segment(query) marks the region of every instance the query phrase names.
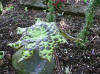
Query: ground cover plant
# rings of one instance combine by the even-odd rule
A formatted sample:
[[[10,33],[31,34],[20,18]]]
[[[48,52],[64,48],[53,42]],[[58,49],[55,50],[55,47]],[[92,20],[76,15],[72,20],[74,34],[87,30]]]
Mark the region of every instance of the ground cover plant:
[[[96,31],[100,31],[96,29],[97,27],[94,24],[93,26],[95,12],[96,10],[95,9],[99,6],[100,2],[99,0],[90,0],[87,10],[85,14],[85,22],[82,29],[82,26],[81,24],[80,26],[79,24],[77,29],[79,28],[80,30],[75,30],[69,26],[65,27],[66,23],[70,21],[72,16],[66,18],[70,19],[70,20],[66,22],[64,19],[64,16],[63,16],[61,17],[62,21],[60,21],[61,28],[63,25],[63,29],[59,28],[58,29],[57,23],[59,20],[58,16],[56,14],[56,9],[58,9],[64,5],[64,0],[59,0],[52,2],[54,1],[49,0],[47,4],[48,4],[48,8],[46,13],[49,13],[44,15],[43,11],[38,14],[37,15],[37,16],[30,16],[31,13],[33,15],[32,12],[30,13],[29,14],[30,10],[28,7],[23,7],[23,9],[22,13],[17,12],[17,13],[9,14],[16,9],[14,5],[10,5],[14,7],[8,7],[12,9],[10,11],[10,9],[1,15],[1,17],[7,13],[7,19],[11,18],[12,22],[9,20],[2,25],[4,23],[0,22],[2,26],[2,27],[0,30],[0,34],[1,38],[2,38],[1,42],[2,44],[1,48],[2,52],[4,50],[11,49],[10,52],[15,50],[13,49],[20,49],[15,51],[17,52],[15,54],[13,51],[12,59],[10,56],[9,52],[6,52],[5,55],[6,53],[5,57],[2,58],[2,55],[4,56],[4,54],[5,53],[1,53],[0,66],[0,68],[4,66],[3,63],[5,59],[2,59],[5,58],[9,61],[9,58],[11,63],[10,67],[8,66],[11,71],[12,68],[12,74],[25,74],[25,73],[28,74],[28,72],[35,73],[47,74],[47,72],[51,74],[52,74],[53,69],[55,66],[54,74],[58,73],[57,74],[65,74],[69,73],[74,74],[83,74],[81,73],[90,74],[99,74],[99,45],[99,32],[96,33],[98,34],[95,34]],[[19,35],[20,37],[16,39],[18,40],[10,41],[17,37],[15,32],[16,25],[18,25],[20,24],[20,26],[24,24],[27,24],[27,25],[23,28],[16,29],[21,35]],[[37,22],[38,25],[36,26],[35,22],[34,24],[36,18],[34,17],[40,17],[40,13],[42,13],[41,16],[42,17],[45,19],[46,17],[46,21],[50,24],[47,24],[45,21],[45,24],[40,21]],[[5,72],[1,69],[5,69],[6,65],[4,68],[0,69],[1,73],[3,73]],[[7,28],[3,27],[7,24],[10,24]],[[14,67],[17,70],[17,73],[15,73]],[[38,39],[41,38],[40,41],[40,43],[38,43]],[[49,45],[50,53],[49,50],[46,50]],[[31,20],[34,18],[34,22],[31,22]],[[57,24],[49,23],[51,22],[55,22]],[[5,30],[9,29],[9,31],[7,33]],[[51,37],[51,45],[50,42],[50,38],[47,37]],[[57,28],[53,29],[54,25]],[[95,43],[97,43],[93,46],[91,45]],[[37,49],[35,51],[35,48],[37,45]],[[8,36],[5,36],[6,32]],[[13,63],[13,67],[11,67],[12,63]],[[46,35],[47,39],[44,38]],[[51,66],[48,64],[52,63]],[[23,70],[21,71],[23,72],[18,72],[18,71]],[[38,12],[33,12],[35,14]],[[26,16],[27,14],[29,12],[28,16]],[[50,33],[48,33],[52,31],[54,32]],[[52,56],[54,58],[51,60]],[[81,25],[82,30],[80,28],[80,27]],[[11,27],[12,25],[13,23],[13,27]],[[95,26],[96,28],[94,29],[93,29]],[[56,40],[54,39],[58,39],[58,41]],[[2,34],[4,37],[1,36]],[[54,50],[51,49],[52,47]],[[2,18],[1,21],[3,21]],[[98,25],[100,23],[99,21]],[[13,31],[13,32],[11,31],[12,29]],[[4,35],[2,33],[3,31]],[[16,37],[14,37],[15,34]],[[27,62],[28,66],[26,64]],[[6,71],[9,72],[9,71],[10,70]],[[30,24],[29,22],[30,19]],[[72,20],[71,23],[73,22]],[[28,26],[27,28],[25,27]],[[51,28],[49,27],[52,26]],[[64,30],[66,29],[67,31]],[[48,32],[46,31],[49,30]],[[90,31],[92,30],[93,32]],[[76,34],[73,33],[75,32]],[[6,38],[8,37],[9,39]],[[16,57],[19,56],[21,57]],[[36,61],[37,63],[34,62]],[[30,26],[31,24],[31,28]],[[33,24],[33,28],[32,26]],[[46,43],[45,41],[46,39]],[[42,47],[41,45],[42,43]],[[22,63],[22,67],[21,65]],[[43,67],[44,65],[44,69]],[[33,70],[34,68],[34,72]]]

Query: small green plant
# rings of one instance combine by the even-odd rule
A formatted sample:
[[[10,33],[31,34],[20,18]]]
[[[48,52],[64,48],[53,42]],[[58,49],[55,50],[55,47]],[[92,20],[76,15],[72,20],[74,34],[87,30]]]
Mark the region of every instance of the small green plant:
[[[48,11],[47,9],[48,13],[46,17],[48,22],[52,22],[55,21],[56,17],[56,16],[54,12],[55,12],[55,9],[53,5],[54,1],[53,0],[49,0],[48,3]]]
[[[12,6],[7,7],[7,9],[5,10],[9,11],[15,8],[13,7],[15,6],[10,5]]]
[[[25,7],[24,10],[26,13],[28,11],[28,7]]]
[[[49,0],[47,4],[48,6],[48,11],[47,9],[48,12],[47,17],[46,17],[49,23],[50,22],[54,22],[56,18],[55,12],[55,8],[59,8],[59,7],[63,6],[63,2],[67,0]]]
[[[68,0],[54,0],[55,2],[53,5],[57,8],[63,7],[64,3]]]
[[[0,13],[2,13],[3,9],[2,1],[0,1]]]
[[[4,56],[4,51],[0,51],[0,60],[2,60]]]
[[[88,0],[84,0],[85,4],[87,1]]]

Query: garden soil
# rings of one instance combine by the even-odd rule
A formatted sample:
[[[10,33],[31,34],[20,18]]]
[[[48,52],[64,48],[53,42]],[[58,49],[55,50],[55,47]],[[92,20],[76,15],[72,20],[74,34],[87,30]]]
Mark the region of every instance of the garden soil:
[[[95,17],[94,20],[94,26],[91,28],[90,29],[88,37],[88,41],[86,45],[87,48],[81,49],[83,48],[79,48],[75,42],[68,40],[68,44],[64,44],[60,45],[60,48],[55,50],[54,54],[56,62],[56,66],[53,73],[51,74],[64,74],[65,68],[69,67],[70,74],[100,74],[100,17]],[[4,57],[1,61],[0,59],[0,74],[18,74],[12,65],[12,56],[17,50],[6,45],[9,43],[14,42],[16,42],[21,36],[22,35],[17,35],[16,32],[16,28],[19,27],[26,27],[30,26],[34,24],[36,19],[34,18],[43,18],[41,19],[45,20],[46,14],[43,10],[35,8],[29,8],[28,11],[25,11],[25,6],[21,6],[17,1],[18,0],[13,0],[6,2],[5,6],[8,7],[12,5],[14,6],[14,9],[9,11],[6,10],[6,8],[0,16],[0,51],[4,51],[5,52]],[[80,31],[85,22],[85,18],[81,16],[69,15],[65,15],[61,16],[57,16],[56,22],[58,27],[61,28],[69,34],[74,37],[77,37],[77,35]],[[65,24],[61,25],[61,23],[62,22]]]

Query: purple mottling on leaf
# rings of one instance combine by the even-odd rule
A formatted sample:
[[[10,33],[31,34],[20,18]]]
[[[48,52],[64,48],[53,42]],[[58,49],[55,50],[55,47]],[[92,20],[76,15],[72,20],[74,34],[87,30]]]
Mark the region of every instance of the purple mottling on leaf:
[[[30,51],[32,51],[31,47],[29,50]]]
[[[95,55],[95,50],[93,48],[91,53],[94,55]]]

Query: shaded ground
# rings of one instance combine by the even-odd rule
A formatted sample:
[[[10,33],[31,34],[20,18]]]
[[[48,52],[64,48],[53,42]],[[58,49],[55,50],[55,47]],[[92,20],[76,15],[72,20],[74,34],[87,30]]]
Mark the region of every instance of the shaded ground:
[[[87,44],[87,48],[86,49],[82,49],[78,47],[77,46],[75,43],[68,40],[69,44],[65,44],[60,46],[60,48],[55,51],[56,64],[57,64],[53,74],[63,74],[64,70],[65,67],[69,66],[71,73],[72,74],[100,74],[100,18],[96,17],[95,19],[94,17],[94,27],[90,29],[90,33],[88,37],[89,41]],[[5,52],[5,58],[2,60],[0,60],[0,74],[17,74],[13,67],[11,63],[12,60],[11,59],[12,56],[15,52],[16,51],[12,48],[7,46],[7,43],[13,42],[17,41],[20,37],[21,36],[16,35],[16,30],[15,30],[18,26],[22,27],[26,27],[31,25],[35,23],[35,19],[33,19],[37,17],[41,18],[45,18],[46,14],[42,12],[44,11],[32,9],[28,9],[28,12],[25,12],[24,9],[25,7],[20,5],[15,1],[10,1],[10,3],[8,2],[7,4],[8,6],[12,4],[14,7],[14,9],[13,10],[4,12],[5,13],[0,16],[0,50],[6,51]],[[65,15],[67,16],[57,17],[57,25],[61,24],[59,23],[63,18],[66,20],[64,20],[66,24],[64,25],[66,29],[67,32],[71,35],[75,37],[77,37],[77,34],[80,30],[85,21],[84,22],[84,17],[77,16]],[[66,50],[63,49],[67,49],[67,53]]]

